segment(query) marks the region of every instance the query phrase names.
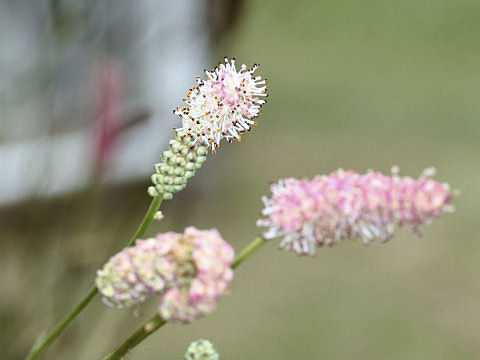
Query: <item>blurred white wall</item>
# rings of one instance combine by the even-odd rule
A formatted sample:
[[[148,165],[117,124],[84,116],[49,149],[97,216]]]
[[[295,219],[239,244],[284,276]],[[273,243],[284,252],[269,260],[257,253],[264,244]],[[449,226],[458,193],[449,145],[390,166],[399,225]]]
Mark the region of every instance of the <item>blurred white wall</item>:
[[[151,173],[153,163],[157,162],[179,120],[172,113],[172,109],[179,105],[186,90],[194,84],[194,75],[199,75],[208,62],[209,45],[204,13],[205,1],[176,0],[88,0],[84,1],[62,0],[0,0],[0,205],[20,201],[33,196],[50,196],[82,188],[94,179],[100,167],[103,179],[118,182],[147,177]],[[118,134],[117,129],[129,122],[144,119]],[[99,165],[98,158],[105,154],[106,160]]]

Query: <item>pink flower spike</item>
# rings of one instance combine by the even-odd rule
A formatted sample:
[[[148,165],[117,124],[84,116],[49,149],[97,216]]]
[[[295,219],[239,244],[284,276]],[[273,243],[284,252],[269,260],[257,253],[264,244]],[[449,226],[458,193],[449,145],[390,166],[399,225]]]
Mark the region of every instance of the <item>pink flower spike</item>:
[[[362,239],[366,245],[373,240],[378,239],[384,242],[393,237],[395,228],[401,226],[410,226],[417,235],[421,225],[441,216],[445,212],[454,210],[450,204],[451,196],[449,184],[439,182],[430,178],[435,172],[431,169],[426,169],[419,179],[398,176],[398,170],[394,168],[391,176],[385,176],[378,172],[370,172],[364,175],[349,171],[339,170],[327,176],[322,176],[309,180],[300,180],[292,178],[283,179],[271,186],[272,197],[262,197],[265,204],[262,214],[268,218],[257,220],[257,226],[269,228],[264,234],[265,238],[283,237],[279,247],[292,250],[301,255],[315,255],[315,246],[333,245],[344,239]]]

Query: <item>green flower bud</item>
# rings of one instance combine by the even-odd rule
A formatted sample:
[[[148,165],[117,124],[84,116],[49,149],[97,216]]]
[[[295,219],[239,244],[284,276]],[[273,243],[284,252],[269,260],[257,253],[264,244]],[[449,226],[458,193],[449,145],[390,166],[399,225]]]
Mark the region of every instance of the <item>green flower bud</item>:
[[[198,156],[196,162],[202,164],[207,160],[207,157],[205,156]]]
[[[169,185],[173,184],[173,178],[170,176],[165,176],[163,179],[163,183]]]
[[[176,166],[179,167],[184,167],[186,163],[185,158],[181,157],[176,157],[175,162]]]
[[[183,177],[175,177],[173,180],[173,184],[178,185],[180,185],[186,183],[186,179]]]
[[[193,152],[189,152],[186,156],[186,160],[190,162],[195,162],[195,161],[197,157],[197,155]]]
[[[173,197],[172,193],[166,192],[164,192],[163,195],[163,199],[168,200],[172,199]]]
[[[165,169],[165,173],[169,175],[173,175],[175,170],[176,169],[172,166],[166,166]]]
[[[190,163],[190,162],[186,164],[184,168],[186,169],[184,170],[190,171],[194,171],[195,169],[195,165],[194,163]]]
[[[206,156],[208,154],[208,150],[207,147],[203,146],[199,146],[196,151],[197,155],[204,156]]]
[[[184,168],[178,167],[179,168],[175,168],[174,175],[179,176],[183,176],[185,172]]]
[[[163,179],[163,177],[159,174],[155,174],[157,173],[153,174],[152,173],[151,180],[154,185],[159,184],[161,184]]]
[[[179,192],[183,190],[185,188],[186,184],[181,184],[183,185],[173,185],[174,192]]]
[[[192,178],[195,174],[195,172],[191,171],[186,171],[184,176],[185,176],[186,179],[188,179]]]
[[[149,186],[147,191],[148,193],[151,197],[155,197],[159,195],[159,194],[156,190],[154,186]]]

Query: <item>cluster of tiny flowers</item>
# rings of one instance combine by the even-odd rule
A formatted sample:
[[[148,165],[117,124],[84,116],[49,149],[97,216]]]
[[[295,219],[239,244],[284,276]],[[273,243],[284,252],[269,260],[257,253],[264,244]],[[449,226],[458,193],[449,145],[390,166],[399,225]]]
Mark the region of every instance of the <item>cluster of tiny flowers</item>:
[[[265,207],[262,213],[267,219],[258,220],[257,225],[270,228],[264,235],[265,238],[284,237],[279,247],[294,251],[299,254],[315,254],[315,245],[332,245],[343,239],[363,239],[365,245],[376,238],[384,242],[392,238],[396,226],[410,225],[414,232],[418,234],[420,225],[427,223],[453,208],[449,203],[451,196],[449,185],[430,179],[434,172],[431,168],[424,171],[419,179],[398,176],[398,169],[392,170],[392,176],[385,176],[378,172],[370,172],[364,175],[349,171],[339,170],[327,176],[317,177],[311,180],[300,180],[292,178],[283,179],[271,186],[272,198],[263,197]]]
[[[197,85],[191,88],[184,99],[189,106],[177,109],[173,112],[182,118],[182,127],[175,131],[185,131],[194,138],[193,143],[201,142],[214,152],[220,145],[221,140],[226,139],[229,143],[234,139],[240,141],[242,133],[250,130],[252,126],[257,124],[253,119],[259,116],[262,106],[266,101],[260,97],[266,97],[267,88],[266,81],[259,76],[254,77],[253,73],[259,67],[255,63],[250,69],[245,65],[241,66],[238,72],[235,66],[235,59],[229,60],[225,57],[225,62],[210,71],[205,71],[208,79],[202,80],[197,76]]]
[[[96,285],[106,304],[110,306],[127,307],[143,302],[149,297],[158,294],[162,295],[159,312],[166,321],[175,321],[190,322],[213,311],[217,300],[226,292],[233,277],[233,272],[230,268],[234,257],[234,251],[230,244],[224,241],[216,229],[202,231],[192,227],[188,227],[183,234],[168,232],[146,240],[139,240],[135,246],[123,250],[111,258],[97,274]]]
[[[163,236],[161,242],[158,237],[145,240],[139,240],[135,246],[127,248],[113,256],[104,266],[102,269],[97,271],[96,286],[103,297],[103,301],[109,306],[124,307],[128,307],[145,301],[148,297],[162,292],[176,282],[177,272],[177,265],[172,251],[177,247],[176,238],[172,236]]]
[[[185,360],[218,360],[220,359],[219,355],[213,345],[209,340],[199,339],[199,340],[192,342],[189,346],[185,354]]]
[[[162,162],[154,165],[155,172],[151,178],[154,186],[148,187],[148,193],[153,197],[162,195],[163,199],[169,200],[173,197],[173,193],[181,191],[186,187],[187,181],[195,175],[196,170],[198,170],[206,160],[207,148],[199,143],[193,143],[194,139],[185,132],[180,131],[175,134],[175,139],[170,140],[168,151],[163,152],[162,157]]]
[[[163,297],[159,309],[159,313],[165,320],[172,321],[180,321],[186,323],[191,322],[197,318],[206,315],[214,310],[217,300],[227,291],[229,284],[233,278],[233,273],[231,266],[234,259],[234,251],[230,244],[223,240],[217,230],[201,231],[189,226],[186,230],[184,236],[194,238],[194,243],[192,253],[192,258],[196,268],[196,272],[195,277],[186,282],[182,285],[171,289],[166,292]]]

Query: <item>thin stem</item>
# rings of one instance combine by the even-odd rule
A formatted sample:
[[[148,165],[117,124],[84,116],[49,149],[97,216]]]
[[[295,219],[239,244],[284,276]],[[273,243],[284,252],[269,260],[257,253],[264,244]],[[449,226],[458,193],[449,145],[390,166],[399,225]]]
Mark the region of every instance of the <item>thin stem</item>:
[[[166,321],[164,320],[157,314],[139,328],[131,335],[112,353],[103,358],[103,360],[119,360],[130,350],[136,346],[162,326],[166,324]],[[231,267],[234,269],[241,264],[261,247],[266,241],[262,237],[258,237],[245,247],[235,259]]]
[[[143,237],[151,224],[154,218],[155,214],[158,210],[163,200],[163,196],[159,195],[153,198],[149,208],[146,213],[141,223],[137,229],[136,233],[134,234],[132,238],[126,246],[131,246],[135,245],[137,239]]]
[[[103,360],[113,360],[120,359],[131,349],[137,345],[163,325],[167,323],[157,314],[140,327],[128,338],[112,353],[106,356]]]
[[[240,252],[236,257],[231,267],[233,270],[237,267],[249,257],[256,251],[266,242],[264,238],[260,237],[258,237],[255,239]]]
[[[90,290],[75,306],[55,327],[46,338],[34,347],[29,355],[24,360],[34,360],[49,347],[49,346],[63,331],[78,314],[88,305],[98,292],[99,291],[94,285]],[[161,204],[163,199],[161,194],[153,199],[142,221],[137,230],[129,242],[127,246],[133,246],[138,238],[143,237],[153,220],[154,216]]]
[[[25,360],[32,360],[37,358],[59,335],[68,325],[87,305],[95,296],[98,291],[94,285],[90,290],[77,304],[72,310],[72,311],[65,316],[42,342],[36,346],[28,356]]]

